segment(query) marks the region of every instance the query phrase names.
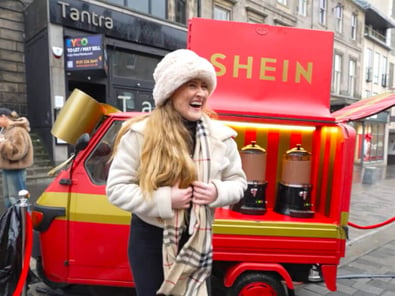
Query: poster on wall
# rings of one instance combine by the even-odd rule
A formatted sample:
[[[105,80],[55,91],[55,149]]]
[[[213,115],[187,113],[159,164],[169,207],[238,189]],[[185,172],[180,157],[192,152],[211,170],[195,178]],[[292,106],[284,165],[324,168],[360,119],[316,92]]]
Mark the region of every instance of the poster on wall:
[[[103,46],[103,36],[99,34],[97,35],[92,35],[80,37],[71,37],[65,39],[66,59],[66,71],[82,71],[86,70],[95,71],[99,70],[107,72],[107,62],[106,53]]]

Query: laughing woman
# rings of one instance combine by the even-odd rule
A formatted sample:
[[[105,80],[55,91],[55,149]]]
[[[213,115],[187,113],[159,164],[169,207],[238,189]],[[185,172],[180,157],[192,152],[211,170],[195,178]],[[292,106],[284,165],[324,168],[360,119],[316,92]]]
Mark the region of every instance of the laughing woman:
[[[130,264],[138,296],[169,295],[210,295],[209,280],[212,263],[212,225],[215,208],[233,204],[240,200],[246,187],[246,178],[241,166],[241,162],[236,143],[233,139],[236,135],[235,131],[210,118],[206,105],[209,97],[216,87],[216,73],[210,62],[190,50],[180,49],[166,55],[157,66],[154,72],[155,86],[153,92],[156,107],[151,114],[126,122],[117,137],[107,184],[107,194],[110,202],[123,209],[132,213],[128,252]]]

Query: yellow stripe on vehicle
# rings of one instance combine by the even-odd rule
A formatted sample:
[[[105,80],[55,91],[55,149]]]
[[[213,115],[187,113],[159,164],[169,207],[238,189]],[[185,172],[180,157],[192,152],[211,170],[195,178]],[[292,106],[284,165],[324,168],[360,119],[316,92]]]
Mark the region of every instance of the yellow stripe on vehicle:
[[[216,219],[213,228],[214,233],[219,234],[249,235],[258,236],[276,236],[299,237],[331,238],[345,239],[344,231],[338,225],[322,223],[289,222],[269,221],[254,221],[232,220]]]

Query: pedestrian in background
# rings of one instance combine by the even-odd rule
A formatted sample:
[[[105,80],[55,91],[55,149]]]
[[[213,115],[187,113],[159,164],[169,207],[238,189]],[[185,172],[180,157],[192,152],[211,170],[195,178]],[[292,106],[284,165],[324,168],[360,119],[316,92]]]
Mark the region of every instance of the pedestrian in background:
[[[30,124],[27,118],[19,116],[16,112],[6,108],[0,108],[0,169],[2,170],[3,186],[3,197],[6,209],[16,202],[19,190],[26,189],[26,168],[31,166],[33,163],[33,148],[31,139],[29,134],[30,130]]]
[[[115,141],[114,154],[107,182],[107,194],[110,202],[119,207],[132,213],[128,254],[138,296],[169,295],[210,295],[209,279],[212,265],[212,228],[214,208],[225,206],[238,202],[242,197],[247,185],[236,143],[233,138],[237,135],[234,130],[210,118],[206,104],[208,98],[216,86],[216,73],[211,63],[190,50],[180,49],[166,55],[157,66],[153,74],[155,82],[153,93],[156,107],[149,115],[130,120],[124,124]]]

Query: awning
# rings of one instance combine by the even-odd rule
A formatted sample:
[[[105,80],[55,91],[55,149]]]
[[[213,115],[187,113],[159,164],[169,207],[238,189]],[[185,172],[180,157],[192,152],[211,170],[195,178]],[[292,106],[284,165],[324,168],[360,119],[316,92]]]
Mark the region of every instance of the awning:
[[[334,112],[331,114],[335,118],[337,122],[346,122],[365,118],[381,112],[395,105],[395,93],[384,93],[379,95],[378,95],[361,100],[348,106]]]

